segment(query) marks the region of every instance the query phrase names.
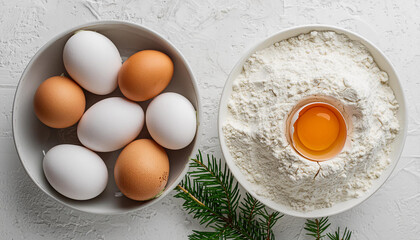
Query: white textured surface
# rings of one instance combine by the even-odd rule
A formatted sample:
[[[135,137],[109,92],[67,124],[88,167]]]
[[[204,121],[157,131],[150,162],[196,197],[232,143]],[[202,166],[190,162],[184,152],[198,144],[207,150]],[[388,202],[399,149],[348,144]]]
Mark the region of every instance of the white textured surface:
[[[100,19],[122,19],[145,25],[157,31],[175,44],[188,59],[199,82],[205,113],[201,124],[203,135],[200,146],[203,151],[221,156],[217,135],[217,109],[220,96],[227,75],[243,51],[252,44],[286,27],[311,23],[321,23],[337,25],[357,32],[366,37],[382,49],[394,64],[401,77],[409,105],[409,128],[406,146],[399,164],[391,177],[373,197],[354,209],[331,218],[333,225],[345,225],[354,230],[354,239],[419,239],[420,229],[420,49],[420,0],[349,0],[345,1],[325,0],[282,0],[272,1],[260,0],[222,1],[198,0],[178,1],[82,1],[78,2],[41,0],[35,1],[11,1],[0,0],[0,234],[3,239],[185,239],[192,229],[199,229],[200,225],[181,209],[181,201],[169,196],[152,207],[126,215],[114,216],[98,216],[77,212],[60,205],[42,193],[28,177],[21,166],[13,145],[11,126],[11,113],[14,91],[20,76],[27,63],[37,50],[52,37],[66,29],[83,23]],[[276,236],[280,239],[307,239],[302,229],[305,220],[285,216],[276,226]]]

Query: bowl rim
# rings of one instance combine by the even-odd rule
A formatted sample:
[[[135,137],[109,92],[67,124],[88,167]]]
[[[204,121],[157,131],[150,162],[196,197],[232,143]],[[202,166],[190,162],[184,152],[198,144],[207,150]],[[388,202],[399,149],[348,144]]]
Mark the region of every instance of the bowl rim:
[[[408,120],[407,106],[407,102],[399,76],[394,66],[382,51],[373,43],[364,37],[350,30],[332,25],[324,24],[304,24],[283,29],[258,41],[241,54],[239,58],[229,74],[226,81],[219,101],[218,120],[218,124],[219,143],[226,163],[240,185],[256,199],[272,209],[287,215],[302,218],[317,218],[339,214],[359,205],[368,199],[378,191],[389,178],[397,165],[403,151],[407,134]],[[250,55],[259,50],[262,45],[267,45],[266,41],[270,40],[272,45],[276,42],[290,38],[290,37],[278,37],[293,31],[301,31],[291,37],[306,33],[313,31],[333,31],[345,35],[353,40],[360,41],[368,48],[374,49],[385,62],[390,66],[390,70],[395,73],[396,84],[401,90],[401,98],[399,102],[399,110],[404,121],[400,126],[400,130],[402,134],[401,144],[395,157],[388,167],[389,173],[378,187],[371,192],[366,191],[365,194],[356,199],[362,199],[354,204],[326,214],[298,211],[290,208],[283,204],[277,203],[280,206],[285,206],[285,209],[280,209],[273,205],[271,200],[267,198],[258,195],[252,190],[250,182],[244,178],[242,173],[237,166],[231,157],[230,152],[225,142],[225,138],[223,132],[223,121],[222,117],[223,107],[229,98],[228,94],[231,90],[231,84],[237,76],[235,73],[239,67],[243,67],[244,62],[248,59]],[[321,208],[325,210],[330,208]]]
[[[17,141],[15,133],[16,131],[16,102],[18,97],[21,93],[21,84],[27,73],[41,53],[42,53],[55,42],[66,35],[84,28],[108,25],[124,25],[142,30],[151,35],[153,35],[170,46],[174,51],[182,60],[188,73],[191,77],[191,81],[196,97],[197,105],[196,109],[197,123],[197,128],[193,145],[189,159],[198,151],[198,145],[201,135],[200,123],[202,118],[202,110],[201,96],[199,90],[197,81],[189,63],[186,58],[178,48],[172,43],[159,33],[149,28],[139,24],[123,20],[99,20],[89,22],[74,26],[57,34],[52,38],[41,46],[28,63],[23,71],[16,87],[13,101],[12,114],[12,129],[14,145],[21,164],[27,174],[39,189],[51,198],[60,203],[74,210],[85,213],[103,215],[118,215],[133,212],[150,206],[158,202],[168,195],[181,181],[185,176],[189,169],[189,160],[185,165],[181,172],[171,185],[167,185],[161,195],[157,198],[146,202],[136,208],[126,209],[119,211],[112,211],[108,212],[102,211],[88,211],[77,207],[63,201],[46,191],[42,185],[33,178],[21,157],[21,147]]]

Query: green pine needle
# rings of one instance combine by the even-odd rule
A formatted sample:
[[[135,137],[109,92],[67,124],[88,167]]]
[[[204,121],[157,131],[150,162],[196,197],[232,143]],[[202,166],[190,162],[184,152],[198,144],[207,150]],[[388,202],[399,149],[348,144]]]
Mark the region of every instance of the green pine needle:
[[[239,192],[239,186],[227,166],[213,156],[208,155],[205,163],[200,150],[195,159],[191,159],[190,169],[185,178],[176,189],[178,192],[174,197],[184,199],[183,208],[203,225],[211,229],[211,231],[200,231],[194,230],[189,237],[190,240],[217,240],[222,239],[275,240],[272,228],[283,215],[277,212],[269,212],[263,204],[247,193],[242,197]],[[326,237],[330,240],[350,240],[352,232],[345,228],[344,233],[340,235],[340,227],[334,234],[325,232],[330,225],[328,217],[312,220],[308,219],[304,228],[307,232],[307,236],[312,236],[316,240],[322,240]]]
[[[312,236],[317,240],[319,240],[326,236],[322,234],[330,225],[330,223],[328,223],[328,217],[325,217],[320,219],[310,220],[308,219],[306,223],[305,222],[306,227],[304,229],[308,231],[307,235]]]
[[[330,233],[327,234],[327,237],[331,240],[350,240],[352,232],[350,231],[346,228],[345,229],[343,235],[340,235],[340,230],[339,226],[337,230],[334,234],[334,235]]]
[[[244,198],[241,197],[238,184],[225,164],[222,164],[220,159],[207,155],[207,161],[203,162],[203,157],[200,151],[197,156],[190,164],[191,169],[177,189],[178,192],[175,197],[184,199],[183,207],[196,219],[203,225],[212,229],[214,231],[194,231],[188,238],[192,240],[205,239],[246,239],[253,240],[257,239],[266,240],[271,240],[275,239],[272,229],[276,222],[283,216],[276,212],[270,213],[264,206],[264,205],[247,193]]]
[[[352,232],[345,228],[343,235],[340,235],[340,228],[337,229],[334,234],[328,233],[325,235],[323,234],[327,229],[330,225],[328,217],[322,217],[324,218],[312,220],[308,219],[307,220],[305,224],[306,226],[307,227],[303,228],[309,232],[305,235],[313,236],[316,240],[321,240],[325,238],[326,237],[331,240],[350,240]]]

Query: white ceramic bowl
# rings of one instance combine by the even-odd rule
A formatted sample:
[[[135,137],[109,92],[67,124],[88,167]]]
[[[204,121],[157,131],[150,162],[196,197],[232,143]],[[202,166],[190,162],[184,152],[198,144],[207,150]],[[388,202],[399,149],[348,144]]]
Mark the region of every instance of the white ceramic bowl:
[[[260,42],[246,52],[240,59],[231,72],[226,82],[222,95],[219,108],[218,130],[220,142],[225,159],[230,169],[240,184],[254,197],[269,207],[285,214],[298,217],[311,218],[334,215],[346,211],[359,204],[371,196],[374,192],[380,188],[390,175],[395,167],[403,150],[407,129],[407,122],[406,103],[402,88],[395,70],[391,63],[381,51],[366,39],[359,35],[344,29],[336,27],[323,25],[305,25],[286,29]],[[307,212],[303,212],[297,211],[288,206],[277,203],[269,199],[258,195],[252,190],[253,184],[246,179],[234,161],[226,144],[224,135],[222,129],[225,120],[228,113],[227,106],[232,90],[232,83],[241,72],[245,61],[255,52],[265,48],[279,41],[305,33],[307,33],[314,30],[323,31],[328,30],[347,35],[350,39],[359,41],[366,46],[374,58],[379,67],[388,73],[389,77],[389,84],[393,90],[400,107],[397,116],[401,127],[400,131],[392,145],[392,150],[390,157],[392,161],[389,167],[383,173],[380,178],[374,181],[372,187],[365,194],[358,198],[336,204],[331,207]]]
[[[197,137],[193,141],[187,148],[175,151],[167,150],[170,161],[170,170],[168,182],[165,190],[159,198],[144,202],[133,201],[121,195],[115,183],[113,173],[115,161],[120,151],[99,154],[106,163],[109,173],[109,179],[108,184],[104,192],[94,199],[85,201],[75,201],[62,196],[51,187],[44,176],[42,168],[43,153],[48,151],[53,146],[63,143],[80,144],[76,135],[76,125],[66,129],[60,130],[50,128],[44,125],[36,118],[33,108],[33,97],[38,86],[47,78],[65,73],[62,57],[64,44],[74,32],[82,29],[96,31],[108,37],[118,47],[123,60],[139,50],[150,49],[159,50],[170,56],[174,63],[174,75],[171,82],[164,92],[173,91],[181,94],[190,100],[197,111],[198,121],[201,115],[198,89],[196,81],[190,68],[185,58],[171,43],[155,32],[139,25],[120,21],[98,21],[79,26],[66,31],[53,38],[38,51],[32,59],[23,73],[16,91],[13,109],[13,131],[16,148],[22,163],[27,173],[39,188],[56,200],[72,208],[86,212],[102,214],[117,214],[139,209],[151,205],[166,196],[182,179],[188,170],[188,163],[191,155],[196,152]],[[111,94],[104,96],[98,96],[85,91],[87,102],[86,109],[99,100],[111,96],[123,96],[118,89]],[[149,137],[145,126],[139,137]],[[140,103],[144,111],[150,101]]]

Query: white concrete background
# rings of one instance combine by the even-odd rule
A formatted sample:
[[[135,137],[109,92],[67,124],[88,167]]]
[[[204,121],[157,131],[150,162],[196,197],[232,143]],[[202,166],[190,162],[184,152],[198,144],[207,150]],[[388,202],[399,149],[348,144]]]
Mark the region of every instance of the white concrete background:
[[[60,205],[42,193],[28,177],[21,166],[13,145],[11,123],[12,99],[20,76],[29,60],[42,45],[55,35],[71,27],[84,23],[101,19],[119,19],[128,20],[154,29],[176,45],[188,59],[198,80],[204,106],[203,136],[199,145],[204,152],[221,156],[216,129],[217,107],[224,83],[230,70],[243,52],[256,42],[284,28],[302,24],[319,23],[332,24],[352,30],[366,37],[382,49],[395,65],[400,75],[409,105],[409,134],[402,158],[392,176],[374,196],[356,208],[331,218],[333,225],[349,226],[354,232],[353,239],[420,239],[420,13],[420,0],[349,0],[345,1],[329,0],[239,0],[233,1],[190,0],[108,1],[92,0],[75,2],[46,0],[28,1],[0,0],[0,239],[186,239],[193,229],[200,229],[198,223],[181,208],[181,201],[169,196],[155,205],[144,210],[121,216],[100,216],[81,213]],[[277,239],[308,239],[302,229],[305,220],[291,217],[283,217],[274,228]]]

